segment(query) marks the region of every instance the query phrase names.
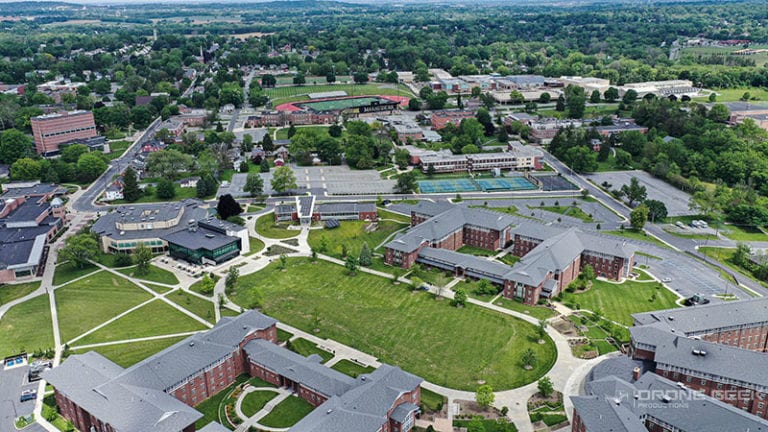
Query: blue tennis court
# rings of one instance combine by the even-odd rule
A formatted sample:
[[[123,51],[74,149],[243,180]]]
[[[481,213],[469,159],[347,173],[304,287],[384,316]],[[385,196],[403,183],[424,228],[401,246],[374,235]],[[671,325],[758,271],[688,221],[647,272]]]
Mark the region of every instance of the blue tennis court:
[[[418,181],[420,193],[449,193],[466,192],[477,191],[480,189],[469,179],[443,179],[439,180],[426,180]]]
[[[538,188],[531,182],[523,177],[508,177],[506,178],[499,178],[477,179],[475,181],[483,191],[492,191],[515,190],[530,190]]]

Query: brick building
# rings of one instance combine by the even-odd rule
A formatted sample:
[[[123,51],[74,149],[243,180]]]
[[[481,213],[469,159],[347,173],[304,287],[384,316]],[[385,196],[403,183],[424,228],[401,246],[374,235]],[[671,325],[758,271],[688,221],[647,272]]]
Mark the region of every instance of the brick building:
[[[509,216],[501,213],[464,207],[422,202],[411,210],[411,230],[385,245],[385,260],[387,264],[408,268],[418,262],[425,265],[451,271],[456,275],[488,280],[504,287],[502,293],[505,297],[521,299],[525,304],[535,304],[542,298],[551,298],[558,294],[577,277],[586,265],[591,265],[598,276],[614,280],[621,280],[629,274],[634,262],[634,250],[623,242],[608,239],[583,232],[575,228],[563,229],[530,223],[520,225],[513,230],[511,226],[514,220]],[[522,259],[513,266],[479,260],[469,255],[453,252],[465,245],[493,251],[506,247],[512,243],[512,254]]]
[[[656,373],[719,400],[762,418],[768,418],[768,404],[765,399],[768,392],[768,377],[765,354],[768,349],[768,299],[761,298],[752,300],[705,305],[692,308],[659,311],[633,315],[634,325],[630,330],[631,339],[630,357],[648,362]]]
[[[294,201],[290,202],[283,202],[276,206],[274,215],[276,221],[299,221],[306,224],[311,222],[322,221],[331,219],[342,220],[378,220],[378,212],[375,203],[341,202],[316,203],[314,195],[296,197]]]
[[[519,143],[510,143],[506,152],[466,154],[455,155],[448,149],[436,151],[420,151],[416,156],[421,170],[426,173],[432,167],[435,173],[456,172],[468,171],[473,172],[478,172],[496,170],[537,170],[542,168],[541,157],[543,156],[540,150],[530,146],[525,146]]]
[[[333,431],[346,432],[410,431],[419,411],[421,379],[392,366],[382,365],[374,372],[354,379],[320,364],[319,356],[304,357],[277,345],[277,321],[253,310],[234,318],[223,318],[212,330],[194,335],[126,369],[122,368],[95,352],[71,356],[61,365],[42,375],[54,387],[55,397],[62,416],[72,421],[78,430],[101,432],[144,432],[148,431],[195,432],[195,423],[204,416],[192,407],[215,395],[233,383],[239,375],[246,373],[285,388],[319,408],[292,427],[290,431],[319,432],[328,430],[326,422],[337,425]],[[217,430],[218,425],[212,424],[209,429]]]
[[[431,114],[430,120],[432,125],[432,129],[436,130],[440,130],[446,127],[448,123],[451,123],[458,127],[463,119],[475,118],[475,112],[468,110],[453,110],[449,111],[436,111]]]
[[[46,156],[59,154],[60,149],[60,145],[74,142],[78,140],[84,140],[97,137],[97,133],[93,113],[89,111],[72,111],[33,117],[30,120],[31,126],[37,153]]]

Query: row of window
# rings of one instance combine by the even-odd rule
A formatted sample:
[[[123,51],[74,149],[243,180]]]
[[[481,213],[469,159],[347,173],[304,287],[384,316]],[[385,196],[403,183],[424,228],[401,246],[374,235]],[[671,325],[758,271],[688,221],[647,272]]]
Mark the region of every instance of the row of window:
[[[84,131],[88,131],[95,130],[95,126],[88,126],[90,127],[76,128],[68,130],[52,132],[43,134],[43,137],[47,138],[50,137],[70,134]]]

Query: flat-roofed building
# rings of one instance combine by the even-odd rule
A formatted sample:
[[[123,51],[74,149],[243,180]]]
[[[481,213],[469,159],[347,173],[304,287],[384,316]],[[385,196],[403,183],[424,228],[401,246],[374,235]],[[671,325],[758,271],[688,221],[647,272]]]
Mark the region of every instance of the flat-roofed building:
[[[98,136],[94,119],[93,113],[89,111],[73,111],[37,116],[30,119],[31,126],[37,153],[44,156],[55,155],[60,152],[60,145],[93,138]]]
[[[463,119],[475,118],[475,112],[468,110],[453,110],[447,111],[436,111],[431,114],[430,121],[434,130],[440,130],[446,127],[448,123],[451,123],[458,127]]]

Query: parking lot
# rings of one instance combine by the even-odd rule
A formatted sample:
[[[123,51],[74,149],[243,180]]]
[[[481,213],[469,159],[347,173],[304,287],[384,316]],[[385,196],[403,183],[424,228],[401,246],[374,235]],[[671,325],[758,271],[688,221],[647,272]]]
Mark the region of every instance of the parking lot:
[[[585,176],[599,186],[604,182],[611,184],[611,189],[620,189],[622,185],[629,185],[632,177],[636,177],[641,185],[645,186],[647,190],[647,199],[657,200],[663,202],[667,207],[669,216],[678,216],[694,214],[688,207],[690,195],[643,171],[637,170],[632,171],[623,171],[605,172],[590,174]]]
[[[378,194],[389,194],[393,193],[396,180],[382,179],[376,170],[353,170],[346,166],[321,166],[301,167],[290,165],[296,177],[297,187],[296,192],[301,193],[311,192],[316,195],[355,195]],[[244,197],[249,195],[243,191],[247,174],[235,174],[228,185],[223,185],[219,188],[218,195],[231,194],[235,197]],[[260,174],[264,182],[264,193],[273,195],[274,191],[271,186],[272,172]]]
[[[29,383],[27,377],[29,368],[27,365],[5,370],[0,365],[0,431],[15,431],[15,419],[21,416],[31,414],[34,409],[35,403],[34,399],[20,403],[20,398],[22,391],[29,389],[38,389],[38,382]],[[37,424],[25,429],[25,431],[43,431],[44,429]]]

